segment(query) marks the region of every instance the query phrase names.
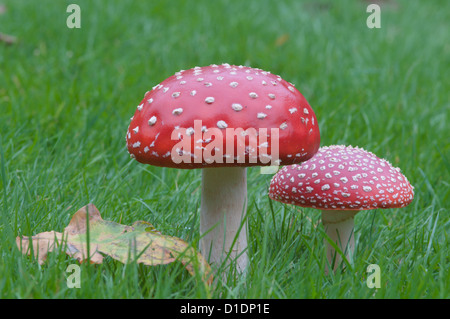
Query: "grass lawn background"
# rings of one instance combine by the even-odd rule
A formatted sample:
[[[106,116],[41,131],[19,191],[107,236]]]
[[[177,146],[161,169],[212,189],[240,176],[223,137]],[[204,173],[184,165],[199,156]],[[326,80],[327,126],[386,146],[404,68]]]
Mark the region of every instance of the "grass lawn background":
[[[2,0],[8,10],[0,16],[0,32],[16,35],[18,42],[10,46],[0,43],[0,294],[0,298],[432,298],[450,298],[449,134],[450,48],[450,1],[381,1],[381,29],[367,29],[367,1],[270,1],[256,0],[234,1],[125,1],[121,0],[81,1],[32,1]],[[68,289],[66,268],[75,260],[53,253],[43,267],[14,248],[14,237],[53,230],[62,231],[75,211],[91,201],[98,207],[104,218],[130,225],[137,220],[149,221],[164,234],[180,237],[196,246],[198,242],[201,171],[158,168],[140,164],[130,158],[125,147],[125,135],[129,121],[144,93],[178,70],[224,62],[248,65],[270,71],[295,84],[307,99],[317,115],[321,134],[321,145],[343,144],[363,147],[399,166],[415,188],[415,200],[407,208],[361,212],[355,217],[356,255],[352,269],[324,277],[325,258],[319,212],[270,201],[267,195],[271,175],[260,175],[258,167],[248,169],[249,252],[251,264],[247,278],[219,285],[215,291],[209,292],[179,264],[152,267],[133,264],[125,265],[110,259],[98,266],[81,265],[82,289]],[[81,6],[81,29],[66,28],[66,8],[71,2]],[[369,289],[366,284],[368,264],[379,264],[381,271],[381,289]]]

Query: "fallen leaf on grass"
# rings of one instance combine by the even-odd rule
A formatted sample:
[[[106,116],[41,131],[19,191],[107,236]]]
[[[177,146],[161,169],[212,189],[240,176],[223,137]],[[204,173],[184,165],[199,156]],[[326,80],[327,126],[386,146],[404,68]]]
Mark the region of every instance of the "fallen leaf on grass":
[[[179,260],[193,276],[199,270],[203,280],[209,284],[212,282],[211,268],[201,254],[186,242],[178,238],[163,235],[148,222],[140,221],[135,222],[132,227],[109,221],[103,220],[98,209],[91,203],[77,211],[63,233],[53,231],[40,233],[31,237],[17,237],[16,242],[20,250],[27,255],[33,254],[40,264],[44,263],[49,252],[56,251],[62,251],[81,262],[88,260],[92,263],[99,264],[103,262],[103,255],[107,255],[123,263],[134,261],[151,266],[171,263]]]

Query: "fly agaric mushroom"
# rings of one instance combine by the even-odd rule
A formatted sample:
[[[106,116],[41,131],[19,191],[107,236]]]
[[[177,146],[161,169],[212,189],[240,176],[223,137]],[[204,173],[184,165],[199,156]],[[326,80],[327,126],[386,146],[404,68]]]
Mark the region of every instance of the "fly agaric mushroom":
[[[407,206],[413,199],[414,194],[413,187],[399,169],[394,167],[387,161],[361,148],[348,146],[330,146],[321,147],[315,156],[300,165],[285,166],[275,174],[270,184],[269,197],[274,200],[303,207],[322,209],[322,221],[327,235],[341,250],[347,259],[354,253],[354,217],[359,211],[380,208],[398,208]],[[325,240],[328,261],[335,271],[341,260],[333,246]]]
[[[158,166],[185,169],[202,168],[202,191],[200,227],[201,234],[200,247],[202,253],[213,263],[220,264],[228,254],[237,261],[238,270],[242,272],[248,264],[247,249],[247,227],[244,219],[247,202],[247,186],[246,167],[278,164],[289,165],[307,160],[317,152],[320,142],[319,130],[315,114],[304,97],[292,84],[269,72],[254,68],[222,64],[179,71],[148,91],[138,106],[129,126],[126,137],[128,150],[131,157],[142,163]]]

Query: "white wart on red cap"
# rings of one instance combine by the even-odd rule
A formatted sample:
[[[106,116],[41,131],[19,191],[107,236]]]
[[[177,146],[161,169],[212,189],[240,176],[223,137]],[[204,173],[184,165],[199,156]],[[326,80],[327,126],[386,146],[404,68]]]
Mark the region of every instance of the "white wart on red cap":
[[[270,156],[271,145],[270,128],[279,128],[279,152],[278,157],[282,165],[299,163],[310,158],[317,152],[320,142],[320,135],[316,116],[307,101],[294,85],[271,73],[260,69],[226,64],[194,68],[177,72],[147,92],[137,108],[129,126],[126,136],[128,151],[138,162],[159,166],[182,168],[196,168],[226,166],[250,166],[271,165],[266,160],[263,164],[259,158],[256,163],[248,159],[248,152],[244,163],[228,163],[224,160],[231,155],[223,151],[224,163],[208,162],[174,163],[170,155],[173,148],[179,141],[170,139],[172,132],[178,128],[185,128],[192,137],[192,150],[199,147],[204,149],[208,143],[204,140],[193,141],[194,120],[202,120],[203,132],[209,128],[217,128],[224,131],[222,145],[227,145],[225,129],[229,128],[256,129],[267,128],[268,144],[264,144]]]
[[[327,147],[321,147],[314,157],[299,165],[295,164],[283,167],[273,178],[270,185],[269,195],[272,199],[282,202],[299,206],[317,208],[323,210],[363,210],[379,208],[391,208],[407,206],[413,199],[414,194],[413,187],[399,169],[394,167],[387,161],[361,148],[348,146],[331,146]]]

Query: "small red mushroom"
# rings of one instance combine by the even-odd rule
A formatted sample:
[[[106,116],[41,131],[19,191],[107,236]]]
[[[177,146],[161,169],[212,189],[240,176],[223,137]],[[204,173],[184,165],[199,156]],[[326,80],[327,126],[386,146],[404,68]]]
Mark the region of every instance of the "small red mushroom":
[[[413,187],[399,169],[394,167],[387,161],[361,148],[348,146],[330,146],[321,147],[315,156],[300,165],[292,165],[283,167],[273,178],[270,185],[269,197],[274,200],[303,207],[316,208],[322,210],[322,222],[329,238],[344,252],[347,259],[351,259],[354,249],[354,217],[360,210],[395,208],[405,207],[412,202],[414,196]],[[331,266],[336,269],[341,260],[332,246],[326,240],[327,252],[327,258]]]
[[[202,168],[202,193],[200,229],[202,236],[200,244],[202,253],[214,263],[221,263],[229,250],[232,258],[238,258],[237,265],[242,271],[246,267],[248,258],[246,251],[247,243],[245,218],[247,197],[246,178],[246,166],[287,165],[301,162],[310,158],[317,152],[320,142],[319,128],[314,112],[304,97],[292,84],[269,72],[249,67],[223,64],[181,70],[148,91],[138,105],[127,132],[126,140],[129,153],[137,162],[158,166],[187,169]]]

